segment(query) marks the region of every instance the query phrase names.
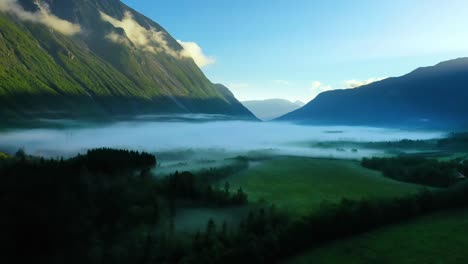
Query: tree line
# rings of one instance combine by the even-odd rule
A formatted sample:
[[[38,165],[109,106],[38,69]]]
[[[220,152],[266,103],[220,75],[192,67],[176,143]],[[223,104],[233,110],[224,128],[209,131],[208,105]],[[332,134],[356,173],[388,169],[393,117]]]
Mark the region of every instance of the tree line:
[[[435,159],[430,159],[419,157],[412,157],[398,156],[400,157],[384,158],[379,158],[375,157],[362,159],[361,164],[363,166],[370,169],[381,171],[384,176],[400,181],[425,185],[435,187],[449,187],[463,180],[463,173],[468,173],[467,164],[459,160],[445,161],[439,161]]]
[[[458,133],[453,133],[448,136],[448,137],[440,139],[437,142],[437,146],[442,149],[456,150],[465,151],[468,147],[468,132],[462,132]]]
[[[300,219],[294,219],[273,207],[253,209],[235,228],[229,228],[225,222],[219,223],[212,219],[207,222],[205,230],[189,235],[179,235],[161,226],[161,219],[168,213],[164,207],[168,205],[169,217],[175,214],[177,201],[184,200],[208,206],[225,207],[244,205],[248,203],[248,196],[240,189],[232,191],[229,182],[218,188],[188,172],[176,173],[161,179],[152,176],[151,170],[157,163],[156,157],[150,154],[123,150],[97,149],[70,159],[52,159],[34,158],[21,153],[0,163],[0,204],[3,212],[0,219],[1,245],[0,262],[5,263],[18,262],[63,263],[275,263],[328,242],[437,211],[468,206],[468,183],[462,181],[443,189],[427,189],[417,194],[391,199],[367,199],[356,201],[344,199],[339,203],[324,203],[320,209]],[[220,175],[210,174],[210,179],[221,179]]]
[[[277,263],[296,255],[320,246],[325,243],[363,233],[387,225],[394,224],[437,211],[468,207],[468,185],[465,181],[449,188],[433,191],[426,189],[417,194],[391,199],[372,200],[367,199],[356,201],[344,199],[339,203],[333,204],[323,204],[321,209],[298,220],[294,220],[278,211],[273,207],[267,210],[261,209],[251,214],[243,221],[235,232],[225,234],[224,228],[217,228],[213,223],[208,222],[205,232],[196,234],[190,247],[185,251],[180,251],[175,263]]]
[[[151,169],[157,165],[156,157],[148,153],[104,148],[91,150],[84,154],[68,159],[47,159],[28,156],[22,149],[14,157],[0,161],[0,205],[2,209],[0,220],[0,231],[2,235],[0,239],[0,262],[5,263],[17,262],[62,263],[151,263],[173,239],[175,235],[162,229],[160,222],[166,211],[163,207],[167,204],[175,204],[178,199],[186,199],[208,205],[225,207],[243,205],[247,203],[247,196],[241,189],[232,192],[227,183],[224,188],[216,188],[205,182],[199,182],[195,176],[189,172],[177,173],[161,179],[152,176]]]

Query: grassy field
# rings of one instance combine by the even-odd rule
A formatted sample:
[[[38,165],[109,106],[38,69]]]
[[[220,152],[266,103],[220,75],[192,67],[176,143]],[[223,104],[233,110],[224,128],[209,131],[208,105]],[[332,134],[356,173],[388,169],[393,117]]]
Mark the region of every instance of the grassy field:
[[[381,229],[348,239],[332,243],[321,248],[316,249],[304,255],[297,257],[286,263],[291,264],[320,263],[344,263],[355,264],[378,263],[391,263],[410,264],[423,263],[428,264],[435,263],[468,263],[468,256],[467,252],[468,244],[468,239],[466,235],[468,231],[468,209],[464,210],[445,212],[417,219],[413,221]]]
[[[383,177],[380,173],[363,168],[357,161],[298,158],[288,157],[265,161],[253,166],[247,170],[234,175],[227,179],[234,188],[242,187],[248,194],[250,201],[266,200],[294,215],[304,215],[320,207],[322,201],[337,202],[343,198],[356,199],[371,197],[392,197],[419,191],[421,186],[399,182]]]

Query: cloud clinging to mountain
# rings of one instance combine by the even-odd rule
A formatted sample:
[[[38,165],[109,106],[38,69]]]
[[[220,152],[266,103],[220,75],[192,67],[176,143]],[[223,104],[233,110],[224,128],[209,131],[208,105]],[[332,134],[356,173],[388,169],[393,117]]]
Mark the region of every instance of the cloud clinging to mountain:
[[[312,95],[312,99],[314,98],[321,93],[326,91],[333,90],[333,87],[330,85],[324,84],[318,81],[313,81],[311,87]]]
[[[380,81],[384,79],[386,79],[386,77],[376,77],[374,78],[370,78],[366,80],[349,80],[345,81],[345,84],[347,88],[356,88],[361,86],[370,84],[374,82]]]
[[[164,52],[175,57],[179,56],[178,52],[171,48],[168,43],[164,32],[153,29],[147,29],[139,24],[138,22],[133,19],[133,15],[129,12],[125,12],[123,19],[121,20],[114,18],[102,12],[100,12],[102,20],[108,22],[117,28],[122,28],[125,32],[127,37],[136,47],[153,53]],[[106,37],[110,40],[119,43],[126,43],[127,39],[123,36],[119,35],[115,33],[109,33]]]
[[[68,21],[62,19],[52,14],[47,6],[38,1],[35,2],[39,9],[37,12],[30,12],[25,10],[22,6],[18,4],[17,0],[0,0],[0,11],[7,12],[16,16],[21,20],[36,23],[42,24],[54,30],[66,35],[74,35],[81,32],[81,28],[80,25],[74,24]]]
[[[154,53],[165,53],[176,58],[192,58],[200,68],[215,62],[215,58],[205,55],[198,44],[194,42],[185,42],[178,39],[178,43],[184,48],[181,50],[176,50],[170,46],[167,40],[167,33],[152,28],[148,29],[142,26],[136,21],[134,20],[133,16],[130,12],[126,12],[121,20],[112,17],[100,11],[102,21],[103,20],[108,22],[117,28],[121,28],[125,31],[126,37],[113,32],[109,34],[105,37],[116,43],[125,44],[130,40],[137,48]]]
[[[180,55],[187,57],[191,57],[199,67],[203,67],[216,62],[216,60],[214,57],[208,56],[204,54],[202,49],[201,48],[197,43],[193,42],[186,42],[179,40],[177,40],[179,44],[183,47],[183,49],[180,53]]]

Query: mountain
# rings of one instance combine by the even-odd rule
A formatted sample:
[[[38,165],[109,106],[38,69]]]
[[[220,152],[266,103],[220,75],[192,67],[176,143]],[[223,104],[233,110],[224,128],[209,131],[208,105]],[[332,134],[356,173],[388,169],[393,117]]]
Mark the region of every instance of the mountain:
[[[278,118],[281,121],[292,121],[313,124],[344,125],[361,125],[407,127],[454,128],[466,128],[468,124],[468,58],[461,58],[453,60],[442,62],[434,66],[419,68],[410,73],[400,77],[390,78],[353,89],[335,90],[322,93],[302,108]]]
[[[256,116],[260,119],[265,121],[274,119],[299,108],[305,104],[299,101],[294,102],[294,103],[287,100],[281,99],[268,99],[266,100],[259,100],[243,101],[242,104],[248,109]]]
[[[305,105],[305,103],[301,101],[297,100],[293,103],[301,107]]]
[[[0,118],[70,117],[125,116],[156,113],[197,113],[220,114],[249,119],[256,118],[224,88],[220,88],[208,80],[188,53],[169,33],[156,23],[117,0],[0,0]]]

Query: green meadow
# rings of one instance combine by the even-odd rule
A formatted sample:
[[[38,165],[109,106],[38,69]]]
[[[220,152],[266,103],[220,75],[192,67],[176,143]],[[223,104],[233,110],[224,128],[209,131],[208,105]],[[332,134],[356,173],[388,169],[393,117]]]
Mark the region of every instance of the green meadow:
[[[467,252],[468,242],[466,235],[468,228],[468,209],[444,212],[419,218],[412,221],[384,228],[347,239],[334,242],[288,261],[287,264],[298,264],[315,263],[319,264],[334,263],[362,264],[371,263],[389,263],[412,264],[421,263],[430,264],[442,263],[449,264],[468,263],[468,256]]]
[[[382,198],[400,196],[416,192],[422,188],[421,186],[399,182],[383,177],[381,173],[363,168],[357,161],[343,160],[318,159],[298,157],[284,157],[261,162],[244,171],[230,177],[226,180],[235,188],[242,187],[247,193],[250,201],[267,201],[272,203],[282,210],[297,216],[304,215],[319,208],[323,202],[337,202],[344,198],[353,200],[373,197]]]

